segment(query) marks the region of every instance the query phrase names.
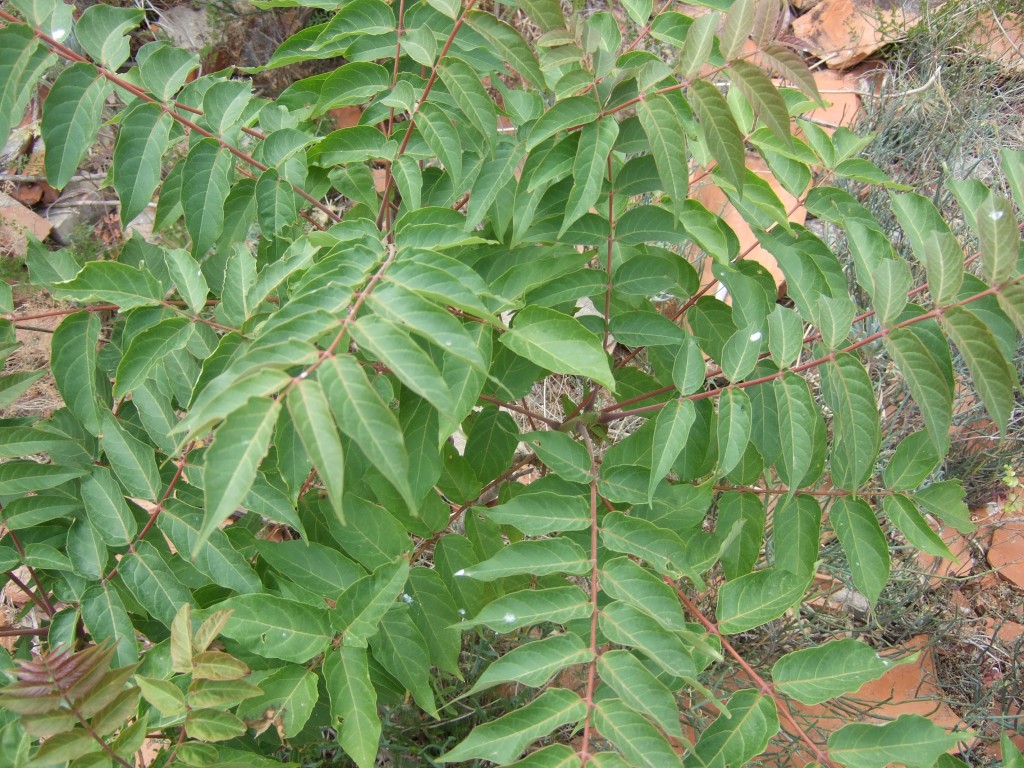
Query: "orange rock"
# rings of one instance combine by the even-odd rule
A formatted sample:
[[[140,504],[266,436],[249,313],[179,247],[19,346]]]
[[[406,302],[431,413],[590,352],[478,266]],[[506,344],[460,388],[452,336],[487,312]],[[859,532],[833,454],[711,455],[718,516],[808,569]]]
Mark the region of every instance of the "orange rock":
[[[993,533],[992,544],[988,552],[987,558],[989,563],[1001,576],[1019,588],[1024,589],[1024,523],[1016,521],[1006,523],[997,527]]]
[[[51,231],[51,225],[47,220],[39,216],[8,195],[0,192],[0,253],[21,258],[25,256],[27,251],[26,233],[30,233],[39,240],[45,239]]]
[[[1001,17],[991,10],[983,12],[979,17],[977,24],[971,31],[972,42],[977,46],[977,53],[1012,72],[1024,73],[1024,15],[1008,15]]]
[[[839,69],[855,65],[884,45],[902,38],[921,19],[915,3],[909,8],[901,7],[900,3],[845,0],[824,0],[811,10],[793,21],[792,27],[794,35],[802,42],[807,50],[824,61],[830,68]]]
[[[922,571],[930,575],[928,579],[929,588],[936,589],[942,586],[947,579],[964,577],[970,574],[975,564],[969,540],[964,536],[951,527],[945,527],[938,531],[940,536],[955,557],[956,561],[936,557],[923,552],[918,553],[918,562]]]

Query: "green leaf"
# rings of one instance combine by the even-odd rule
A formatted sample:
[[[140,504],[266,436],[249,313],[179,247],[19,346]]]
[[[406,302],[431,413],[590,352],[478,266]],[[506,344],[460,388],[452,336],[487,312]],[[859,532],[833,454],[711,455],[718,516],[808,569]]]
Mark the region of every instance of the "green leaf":
[[[240,719],[231,713],[216,709],[207,708],[190,711],[185,724],[186,731],[192,738],[208,742],[224,741],[241,736],[246,732],[246,724]]]
[[[576,126],[589,124],[598,119],[600,111],[599,106],[594,96],[575,96],[560,100],[549,109],[535,122],[524,147],[528,152],[558,132]]]
[[[1024,763],[1024,757],[1014,743],[1010,737],[1010,733],[1004,730],[1001,735],[1000,742],[1000,749],[1004,762],[1004,768],[1020,768]],[[940,764],[940,768],[946,767]]]
[[[142,81],[148,91],[159,101],[165,101],[181,87],[190,73],[199,66],[200,60],[198,55],[164,41],[158,41],[142,46],[137,57]]]
[[[201,708],[223,708],[227,706],[234,706],[261,693],[261,688],[246,680],[220,680],[198,679],[189,684],[188,693],[189,706],[194,709]],[[261,715],[265,713],[265,707],[257,711]],[[288,712],[282,712],[283,718],[287,716]]]
[[[96,743],[92,736],[80,727],[48,738],[35,754],[32,759],[24,764],[24,768],[40,768],[44,766],[65,764],[69,761],[86,755],[95,749]]]
[[[272,238],[287,226],[295,221],[298,210],[298,198],[287,181],[281,179],[276,169],[269,169],[262,173],[256,183],[255,192],[258,222],[264,237]]]
[[[134,628],[121,600],[111,584],[107,583],[90,586],[80,599],[80,608],[83,622],[94,640],[100,642],[107,640],[116,643],[117,649],[115,658],[119,667],[137,663],[139,658],[139,652]]]
[[[749,442],[752,426],[750,401],[744,390],[733,387],[727,387],[719,399],[719,414],[717,430],[718,450],[718,472],[723,475],[728,474],[741,460]]]
[[[875,604],[889,578],[890,560],[886,538],[870,506],[864,500],[843,496],[836,499],[830,509],[829,519],[846,554],[855,585],[868,599],[871,604]]]
[[[267,594],[238,595],[215,605],[216,609],[232,611],[222,631],[223,635],[234,640],[249,652],[260,656],[303,664],[325,649],[332,635],[326,610]]]
[[[931,555],[951,560],[957,560],[944,541],[931,527],[909,498],[901,494],[883,497],[883,509],[890,522],[900,530],[910,544]]]
[[[302,540],[284,541],[271,541],[257,540],[256,546],[261,558],[288,579],[313,592],[327,596],[336,596],[365,574],[362,569],[334,548],[311,541]]]
[[[720,497],[718,503],[717,530],[721,532],[731,531],[738,524],[742,524],[739,534],[723,548],[721,557],[723,570],[727,579],[734,579],[751,572],[760,554],[765,524],[765,514],[763,502],[755,494],[726,492]]]
[[[130,434],[113,415],[104,412],[102,420],[102,434],[100,438],[100,445],[118,479],[131,495],[151,501],[156,501],[161,493],[162,483],[157,465],[153,447]]]
[[[615,383],[608,362],[608,358],[599,338],[583,326],[578,320],[551,309],[535,306],[530,306],[520,311],[515,318],[513,329],[501,335],[500,342],[513,352],[553,372],[579,375],[590,378],[614,391]]]
[[[682,395],[692,394],[699,390],[705,380],[707,367],[699,346],[694,338],[689,333],[678,351],[673,365],[672,376],[673,382]]]
[[[847,768],[883,768],[894,763],[902,764],[912,768],[931,768],[942,754],[956,746],[964,735],[949,732],[920,715],[902,715],[894,721],[880,725],[850,723],[831,735],[828,740],[829,757]]]
[[[955,307],[943,313],[942,322],[950,337],[963,356],[987,411],[1001,434],[1005,436],[1008,423],[1014,407],[1014,388],[1019,382],[1016,372],[999,352],[996,340],[988,326],[976,315],[965,308]]]
[[[612,316],[610,330],[620,344],[631,347],[644,346],[677,346],[685,337],[685,333],[678,325],[668,318],[658,313],[644,311]]]
[[[620,751],[631,764],[643,768],[666,768],[683,765],[682,761],[662,734],[643,716],[621,699],[610,698],[601,700],[593,711],[593,723],[598,732]]]
[[[607,161],[619,132],[618,122],[611,115],[583,126],[573,166],[573,184],[566,206],[566,212],[559,233],[560,237],[575,222],[597,203],[601,195],[603,184],[608,174]]]
[[[88,468],[76,467],[66,467],[26,460],[19,461],[15,460],[0,464],[0,495],[11,495],[38,491],[55,487],[67,481],[88,474]]]
[[[544,89],[545,80],[533,51],[516,29],[487,12],[474,10],[467,15],[468,24],[492,45],[499,58],[504,60],[516,72],[537,89]]]
[[[910,391],[921,412],[936,452],[940,455],[945,455],[949,441],[949,431],[952,420],[952,410],[953,394],[951,384],[944,374],[941,366],[921,339],[909,329],[895,329],[884,343],[906,379]]]
[[[395,30],[395,12],[385,3],[380,0],[355,0],[338,9],[337,3],[331,3],[329,7],[332,11],[336,11],[313,45],[305,46],[307,52],[316,52],[337,40],[352,35],[380,35]]]
[[[879,656],[873,648],[859,641],[849,638],[832,641],[816,647],[806,648],[789,653],[777,661],[772,669],[772,679],[779,690],[805,704],[818,704],[832,698],[856,691],[865,683],[879,678],[895,664]],[[903,661],[910,661],[915,657],[908,657]]]
[[[149,272],[122,263],[110,261],[91,261],[71,280],[55,284],[55,297],[82,302],[104,302],[118,305],[123,310],[150,305],[159,304],[163,298],[164,290],[160,284]]]
[[[342,504],[344,485],[344,460],[341,443],[328,403],[320,384],[315,380],[303,379],[287,395],[286,401],[294,426],[311,461],[325,486],[333,508],[340,524],[346,524]]]
[[[185,318],[173,317],[160,322],[133,337],[118,364],[114,384],[114,397],[120,399],[144,382],[153,368],[162,362],[171,353],[185,346],[191,337],[193,330],[192,324]]]
[[[925,267],[929,290],[934,301],[939,304],[949,303],[955,297],[963,278],[963,253],[957,240],[930,199],[917,194],[908,193],[892,196],[892,206],[901,226],[907,234],[916,257]]]
[[[13,123],[20,120],[34,89],[26,86],[37,82],[40,75],[54,63],[54,57],[46,48],[39,44],[27,25],[6,25],[0,32],[0,136],[8,137]]]
[[[463,176],[462,161],[462,147],[458,132],[449,116],[439,107],[431,102],[420,104],[415,116],[415,126],[435,155],[439,158],[451,177],[453,185],[460,185]]]
[[[254,397],[229,415],[217,431],[212,445],[206,450],[204,467],[205,497],[205,517],[195,548],[202,548],[213,531],[238,508],[253,485],[258,466],[267,453],[281,406],[280,401],[265,397]]]
[[[486,509],[487,516],[496,523],[513,526],[527,535],[542,535],[556,531],[567,531],[580,530],[590,527],[589,500],[582,495],[580,486],[562,482],[551,483],[558,478],[540,478],[507,502]]]
[[[483,220],[503,191],[507,189],[522,159],[523,151],[521,145],[514,145],[509,142],[503,142],[497,146],[495,158],[485,162],[474,184],[473,194],[470,196],[466,224],[468,229],[475,229]]]
[[[774,513],[775,547],[775,565],[778,569],[805,576],[814,573],[819,551],[822,511],[816,498],[806,494],[798,494],[794,496],[787,496],[779,500]]]
[[[953,527],[961,533],[970,533],[975,527],[971,520],[968,509],[964,501],[965,492],[959,480],[948,480],[940,482],[934,482],[910,495],[915,502],[929,512]]]
[[[788,145],[792,145],[789,111],[781,94],[769,78],[761,69],[747,61],[741,59],[730,62],[728,70],[732,82],[738,88],[757,116],[771,131]]]
[[[652,500],[657,486],[665,477],[689,439],[690,431],[696,417],[695,408],[692,401],[683,399],[670,401],[657,415],[653,440],[652,469],[647,490],[648,504]]]
[[[494,104],[481,82],[478,74],[463,60],[450,55],[445,57],[439,71],[442,80],[458,107],[466,116],[471,124],[488,144],[493,152],[495,142],[497,114]]]
[[[179,553],[192,559],[192,565],[213,582],[225,588],[244,594],[262,591],[262,584],[246,558],[233,547],[224,532],[218,528],[213,530],[203,547],[198,547],[199,532],[203,522],[203,513],[169,499],[156,521],[160,531],[170,539]]]
[[[38,371],[22,371],[0,376],[0,407],[5,407],[11,405],[37,381],[45,375],[45,370]]]
[[[518,427],[511,415],[494,407],[485,407],[474,419],[468,431],[464,454],[467,462],[479,478],[487,479],[496,477],[510,466],[520,439]]]
[[[380,566],[372,573],[356,581],[345,590],[337,601],[337,606],[331,617],[332,626],[343,635],[344,645],[365,648],[369,638],[375,634],[380,622],[404,587],[409,571],[408,561],[401,557],[393,561]]]
[[[323,82],[319,100],[313,110],[312,117],[320,117],[330,110],[341,107],[361,104],[391,87],[391,73],[379,64],[361,61],[344,64],[333,70]]]
[[[752,758],[763,752],[769,741],[779,730],[779,718],[774,700],[763,692],[751,689],[736,691],[729,699],[728,713],[723,712],[704,730],[695,746],[692,757],[687,759],[686,766],[705,766],[709,768],[726,768],[745,764]]]
[[[248,675],[250,671],[247,665],[227,653],[220,651],[202,651],[195,654],[191,661],[191,669],[193,680],[237,680]],[[217,612],[221,614],[229,613],[228,611]]]
[[[85,521],[78,521],[72,525],[67,537],[66,550],[75,573],[90,580],[99,580],[104,576],[108,557],[108,552],[103,540],[93,525]]]
[[[715,37],[715,32],[720,20],[720,14],[715,11],[710,11],[693,20],[686,34],[679,59],[680,74],[684,78],[692,78],[707,62],[712,49]]]
[[[184,162],[182,177],[181,201],[184,211],[185,225],[192,242],[192,252],[195,257],[201,259],[217,240],[224,226],[224,204],[230,190],[230,179],[233,167],[231,154],[214,139],[202,139],[193,146]]]
[[[910,433],[901,440],[887,465],[884,477],[887,487],[896,490],[910,490],[922,484],[938,465],[940,458],[926,431]]]
[[[94,143],[100,125],[103,106],[112,88],[91,63],[76,63],[63,70],[54,82],[44,103],[41,132],[46,145],[45,166],[47,179],[52,186],[59,189],[64,188],[77,170],[90,146]]]
[[[116,71],[130,55],[130,40],[124,34],[137,27],[144,17],[144,11],[133,8],[121,8],[101,4],[87,8],[75,24],[75,37],[92,59],[109,70]]]
[[[813,401],[806,381],[796,374],[788,373],[773,383],[778,406],[781,445],[782,449],[776,467],[781,480],[791,488],[802,487],[818,479],[821,469],[815,465],[815,444],[816,432],[823,429],[821,413]]]
[[[555,635],[516,646],[500,658],[491,663],[478,679],[471,690],[463,695],[468,696],[502,683],[514,682],[533,688],[541,687],[556,674],[571,666],[589,663],[593,658],[593,654],[580,637],[574,634]]]
[[[996,192],[991,191],[975,212],[976,227],[981,244],[983,274],[991,284],[999,284],[1012,277],[1019,255],[1021,239],[1012,207],[1008,201]]]
[[[750,573],[728,582],[719,591],[717,613],[720,630],[726,634],[733,634],[755,628],[779,617],[799,602],[810,583],[813,574],[797,574],[775,568]]]
[[[641,125],[648,139],[662,185],[662,189],[671,197],[674,211],[680,215],[688,193],[689,175],[685,149],[685,129],[677,107],[670,98],[664,95],[652,95],[639,102],[637,110]]]
[[[142,104],[128,114],[123,121],[115,144],[111,169],[112,182],[121,202],[120,217],[123,226],[140,214],[148,206],[161,179],[161,161],[169,142],[170,130],[174,120],[155,104]],[[92,6],[96,8],[109,6]]]
[[[322,384],[332,411],[341,431],[353,440],[376,468],[394,485],[411,509],[418,504],[409,484],[409,462],[400,425],[396,416],[370,382],[364,370],[353,358],[343,355],[336,355],[325,360],[317,375]]]
[[[186,709],[184,695],[177,685],[167,680],[135,676],[135,681],[141,690],[143,698],[152,705],[165,717],[174,717],[184,713]]]
[[[817,102],[823,108],[825,104],[818,91],[815,79],[807,64],[801,55],[780,44],[771,44],[764,47],[761,54],[766,64],[784,78],[795,84],[807,97]]]
[[[589,572],[592,565],[590,559],[581,547],[569,539],[559,537],[551,539],[518,541],[505,546],[490,558],[469,568],[457,571],[454,576],[471,578],[481,581],[491,581],[524,573],[539,576],[555,573],[581,575]]]
[[[134,555],[123,557],[118,567],[118,572],[129,590],[152,617],[169,627],[181,606],[191,602],[191,594],[178,580],[157,549],[147,541],[138,541],[134,547]]]
[[[690,87],[690,92],[692,105],[700,121],[701,128],[711,154],[716,161],[726,181],[741,195],[744,183],[746,157],[743,142],[743,136],[734,119],[725,98],[713,84],[704,80],[695,80]]]
[[[378,632],[369,640],[373,657],[389,673],[410,692],[417,706],[434,718],[439,717],[430,680],[430,667],[429,652],[424,639],[411,616],[405,604],[393,604],[381,620]]]
[[[581,720],[586,714],[587,707],[576,693],[563,689],[553,688],[546,691],[525,706],[495,720],[478,726],[461,742],[441,758],[441,762],[450,763],[479,758],[498,763],[509,763],[521,754],[530,743],[551,733],[561,726]]]
[[[605,518],[600,533],[603,544],[613,551],[631,555],[643,559],[663,575],[677,578],[687,565],[685,548],[680,538],[675,533],[641,518],[626,516],[618,512],[611,512]]]
[[[338,735],[339,744],[360,768],[372,768],[375,764],[381,732],[381,725],[376,706],[377,694],[370,678],[368,663],[368,651],[364,648],[343,645],[327,654],[323,668],[323,674],[327,689],[330,695],[332,716],[342,720]]]
[[[297,665],[289,665],[274,670],[265,676],[254,676],[254,680],[262,691],[248,698],[238,709],[238,715],[243,718],[261,718],[269,708],[280,715],[284,737],[293,738],[300,733],[309,719],[318,698],[317,675]]]
[[[417,567],[410,570],[405,592],[400,597],[409,607],[410,612],[426,643],[432,665],[445,672],[461,678],[459,660],[462,648],[461,634],[456,625],[459,617],[453,596],[444,577],[435,568]]]
[[[719,34],[721,51],[724,59],[729,60],[735,58],[739,53],[743,44],[751,33],[755,19],[755,0],[736,0],[729,7],[725,21]]]
[[[485,625],[496,632],[504,633],[543,622],[562,623],[590,616],[591,607],[586,595],[576,586],[563,586],[534,590],[523,590],[505,595],[490,603],[473,618],[459,625],[464,629]]]
[[[612,688],[619,697],[632,709],[648,717],[666,733],[680,740],[684,738],[679,719],[679,714],[672,692],[649,671],[632,653],[622,650],[605,651],[598,662],[598,673],[602,682]]]
[[[567,434],[559,431],[539,431],[522,435],[523,442],[536,453],[539,458],[549,469],[568,481],[578,483],[589,483],[591,479],[591,462],[585,446]]]
[[[451,392],[431,358],[397,325],[379,316],[367,315],[359,319],[351,328],[351,334],[359,345],[378,357],[400,381],[433,405],[442,415],[455,420],[452,410],[452,399]]]
[[[698,673],[691,649],[677,633],[667,631],[657,620],[633,605],[620,601],[615,601],[604,607],[599,618],[600,628],[612,642],[639,649],[665,672],[675,677],[692,677]]]
[[[873,473],[881,441],[881,432],[874,389],[866,370],[858,358],[848,353],[842,353],[821,367],[822,394],[826,403],[833,413],[833,431],[831,469],[833,481],[840,488],[854,490],[867,481]]]

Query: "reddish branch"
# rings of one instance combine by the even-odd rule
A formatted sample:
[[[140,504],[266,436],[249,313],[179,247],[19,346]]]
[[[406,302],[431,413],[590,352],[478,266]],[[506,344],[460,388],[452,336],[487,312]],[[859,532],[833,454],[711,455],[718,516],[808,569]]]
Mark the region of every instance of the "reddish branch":
[[[34,569],[26,563],[26,568],[32,581],[37,586],[37,594],[32,592],[13,572],[8,572],[8,578],[12,581],[44,611],[48,617],[52,618],[56,612],[46,593],[38,576]],[[17,550],[22,562],[27,558],[24,548],[15,532],[8,529],[7,534]]]
[[[592,658],[588,664],[586,688],[584,698],[587,709],[581,744],[581,768],[585,767],[592,756],[590,751],[593,711],[595,706],[594,697],[597,681],[597,669],[599,650],[597,645],[599,608],[598,601],[600,589],[598,555],[599,522],[598,515],[598,484],[599,478],[598,461],[592,439],[585,425],[577,425],[587,449],[591,465],[590,498],[590,550],[591,570],[590,579],[591,621],[589,647]]]
[[[868,344],[888,337],[893,331],[935,318],[950,310],[998,293],[1007,286],[1022,282],[1024,276],[1020,276],[947,306],[935,308],[921,315],[908,319],[888,328],[884,328],[844,347],[800,365],[792,366],[778,372],[757,378],[728,385],[741,389],[755,386],[779,379],[788,373],[797,373],[814,368],[833,360],[839,354],[853,351]],[[614,411],[623,404],[616,404],[605,409],[598,420],[602,424],[633,416],[642,415],[660,410],[664,407],[665,402],[628,410]],[[696,401],[721,395],[727,387],[702,392],[679,398]],[[634,400],[643,399],[674,390],[673,386],[654,391]]]
[[[135,545],[144,538],[153,527],[182,476],[187,463],[188,456],[197,443],[191,441],[183,450],[177,462],[176,471],[157,504],[150,512],[150,516],[146,523],[129,544],[129,550],[125,557],[135,555]],[[104,577],[103,582],[109,582],[118,572],[119,563]]]
[[[820,764],[834,768],[839,768],[828,756],[822,746],[813,740],[791,714],[785,701],[765,679],[749,664],[720,631],[715,623],[708,619],[678,585],[666,577],[666,582],[675,590],[679,599],[690,613],[711,633],[718,637],[724,650],[734,659],[762,693],[773,700],[781,718],[787,722],[797,736],[811,751]]]

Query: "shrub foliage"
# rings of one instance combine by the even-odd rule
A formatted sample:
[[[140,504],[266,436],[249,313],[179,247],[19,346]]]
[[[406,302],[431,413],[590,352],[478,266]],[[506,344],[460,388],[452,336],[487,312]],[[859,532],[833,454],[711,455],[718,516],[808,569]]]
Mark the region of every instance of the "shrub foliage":
[[[409,697],[427,718],[445,717],[452,699],[513,682],[531,692],[432,759],[523,766],[737,766],[788,740],[826,766],[932,765],[961,739],[916,715],[882,725],[850,723],[820,743],[800,728],[790,709],[839,697],[882,674],[890,663],[856,638],[806,645],[758,671],[729,642],[801,606],[821,560],[823,531],[838,538],[829,560],[872,605],[887,586],[892,540],[949,557],[928,519],[970,530],[959,481],[934,475],[949,444],[957,353],[997,429],[1008,423],[1018,385],[1012,359],[1024,321],[1020,236],[1014,203],[977,181],[954,187],[974,236],[966,250],[928,198],[903,189],[858,155],[863,139],[798,117],[821,101],[802,59],[771,40],[782,6],[772,0],[710,0],[697,18],[630,0],[621,19],[604,12],[566,17],[558,0],[520,0],[490,12],[456,0],[251,0],[260,9],[310,5],[326,20],[287,39],[262,69],[330,58],[335,65],[267,100],[230,71],[194,76],[198,57],[161,40],[131,47],[141,10],[96,4],[77,17],[60,0],[10,0],[0,12],[0,137],[46,80],[41,126],[48,181],[58,189],[71,181],[107,120],[117,132],[108,175],[126,224],[155,202],[155,236],[131,235],[113,258],[85,263],[34,243],[28,260],[31,282],[67,304],[53,341],[50,370],[65,404],[44,418],[6,418],[1,427],[2,564],[31,594],[42,622],[3,661],[13,682],[0,693],[3,759],[13,766],[131,767],[146,735],[168,740],[157,764],[256,766],[273,762],[273,743],[315,741],[332,725],[340,748],[361,768],[374,765],[382,735],[381,708]],[[786,276],[787,300],[724,221],[690,195],[697,180],[718,184]],[[883,377],[903,377],[924,425],[883,456]],[[781,186],[843,237],[829,240],[793,222],[771,185],[746,168],[748,153],[760,154]],[[887,186],[903,234],[892,241],[849,188],[859,183]],[[484,634],[502,653],[480,675],[463,682],[465,636]],[[732,690],[708,691],[701,676],[725,659],[744,668]],[[1002,153],[1017,210],[1024,208],[1024,153]],[[12,293],[2,286],[4,355],[16,348]],[[10,405],[41,373],[3,376],[0,397]],[[542,413],[530,396],[546,381],[570,394]],[[332,109],[360,107],[359,124],[332,130]],[[692,700],[717,713],[693,728]]]

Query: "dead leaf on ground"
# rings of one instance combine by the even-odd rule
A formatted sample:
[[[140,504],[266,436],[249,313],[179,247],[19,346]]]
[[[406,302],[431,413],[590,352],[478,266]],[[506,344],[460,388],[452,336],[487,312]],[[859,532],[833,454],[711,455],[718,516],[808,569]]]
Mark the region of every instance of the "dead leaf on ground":
[[[823,0],[809,11],[793,21],[792,30],[809,52],[826,62],[829,68],[840,69],[856,65],[884,45],[901,39],[921,18],[918,3],[872,2],[868,0]]]

